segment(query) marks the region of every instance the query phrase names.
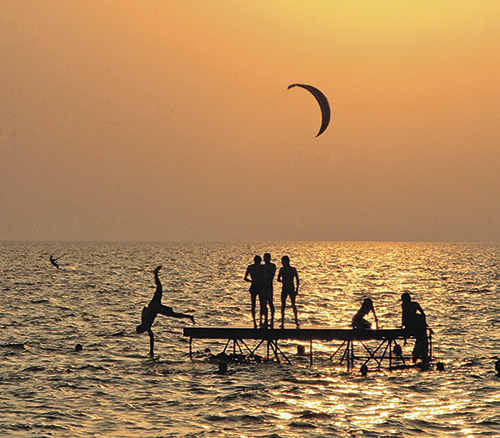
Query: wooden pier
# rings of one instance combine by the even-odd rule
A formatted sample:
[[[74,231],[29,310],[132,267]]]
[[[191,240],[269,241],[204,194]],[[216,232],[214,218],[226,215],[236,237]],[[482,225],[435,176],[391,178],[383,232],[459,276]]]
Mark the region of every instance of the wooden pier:
[[[279,346],[278,341],[304,341],[309,342],[309,364],[313,366],[313,341],[324,342],[340,341],[341,343],[330,357],[332,361],[336,358],[340,358],[340,364],[345,362],[348,370],[352,369],[356,360],[361,361],[361,366],[371,363],[376,364],[377,369],[381,369],[383,362],[387,362],[389,369],[408,365],[411,361],[411,357],[404,358],[401,345],[397,343],[405,340],[415,338],[404,329],[363,330],[355,329],[335,329],[318,327],[294,329],[257,329],[241,327],[184,327],[184,336],[189,337],[189,354],[192,358],[192,339],[221,339],[227,341],[223,351],[225,354],[232,342],[232,355],[240,354],[255,357],[258,349],[263,346],[267,346],[267,359],[271,359],[271,352],[279,363],[283,358],[287,363],[292,363]],[[429,356],[432,361],[432,333],[429,329],[428,335],[429,347]],[[249,341],[253,341],[255,345],[251,346]]]

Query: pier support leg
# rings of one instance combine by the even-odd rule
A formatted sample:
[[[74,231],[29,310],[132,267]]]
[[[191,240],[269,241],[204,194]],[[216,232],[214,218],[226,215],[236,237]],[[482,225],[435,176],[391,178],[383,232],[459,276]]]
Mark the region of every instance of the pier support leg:
[[[388,341],[389,349],[389,369],[392,370],[392,362],[393,350],[392,341],[390,340]]]
[[[350,352],[348,360],[348,370],[352,369],[354,366],[354,346],[353,341],[349,341],[350,348]]]
[[[429,343],[429,360],[431,361],[433,360],[432,353],[432,331],[433,330],[429,329],[429,337],[428,335]]]
[[[313,364],[313,343],[311,338],[310,340],[310,364],[311,368]]]

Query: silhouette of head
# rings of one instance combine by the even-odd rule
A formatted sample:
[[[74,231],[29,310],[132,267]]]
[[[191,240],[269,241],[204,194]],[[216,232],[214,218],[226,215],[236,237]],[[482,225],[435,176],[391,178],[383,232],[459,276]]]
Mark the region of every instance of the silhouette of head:
[[[368,309],[372,309],[373,307],[373,303],[371,299],[372,298],[367,298],[363,301],[362,306],[363,308]]]
[[[411,300],[410,294],[407,292],[406,292],[401,295],[401,298],[404,303],[405,302],[410,302]]]
[[[265,253],[263,259],[264,257],[264,260],[266,263],[270,261],[271,260],[271,256],[270,253]]]
[[[282,264],[287,266],[288,264],[289,266],[290,261],[289,257],[286,255],[281,258]]]
[[[75,345],[75,351],[77,351],[77,352],[82,350],[83,348],[81,344],[79,343]]]
[[[260,264],[262,260],[261,256],[257,255],[254,258],[255,265],[256,264]]]

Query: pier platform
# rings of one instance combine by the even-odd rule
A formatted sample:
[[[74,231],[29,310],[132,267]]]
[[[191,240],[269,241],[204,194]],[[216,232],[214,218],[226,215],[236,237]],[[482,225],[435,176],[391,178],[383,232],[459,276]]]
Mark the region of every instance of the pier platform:
[[[337,329],[318,327],[312,327],[276,329],[261,328],[257,329],[244,327],[184,327],[184,336],[189,337],[189,354],[192,358],[192,339],[216,340],[227,340],[223,352],[224,353],[232,347],[232,354],[241,354],[255,357],[260,347],[267,347],[266,357],[269,361],[273,355],[276,361],[292,362],[279,346],[279,341],[300,341],[309,343],[309,364],[313,366],[313,342],[335,342],[340,343],[330,358],[332,362],[337,358],[346,365],[348,370],[354,367],[355,361],[367,366],[373,364],[379,369],[387,362],[389,369],[408,365],[411,361],[411,357],[404,357],[403,350],[399,342],[414,339],[413,335],[402,329],[363,330],[359,329]],[[432,361],[432,333],[429,329],[427,336],[429,344],[429,356]]]

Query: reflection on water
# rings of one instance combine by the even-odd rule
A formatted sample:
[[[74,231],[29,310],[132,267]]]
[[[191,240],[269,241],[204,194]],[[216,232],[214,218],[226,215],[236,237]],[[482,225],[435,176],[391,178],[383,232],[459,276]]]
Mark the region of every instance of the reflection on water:
[[[267,437],[274,436],[286,437],[437,436],[500,436],[500,381],[493,372],[500,342],[500,246],[490,245],[382,243],[169,244],[1,243],[0,276],[3,305],[0,315],[0,436],[114,436]],[[199,326],[251,325],[249,287],[242,276],[255,255],[270,251],[277,266],[282,255],[289,255],[301,278],[301,290],[297,300],[301,325],[346,328],[364,298],[372,297],[382,329],[401,325],[400,295],[407,290],[421,304],[434,331],[434,356],[445,364],[444,372],[408,370],[371,372],[365,377],[328,361],[334,346],[328,343],[315,344],[315,367],[307,367],[307,359],[294,366],[274,362],[248,365],[229,364],[228,374],[216,375],[217,364],[207,360],[206,347],[216,353],[225,346],[222,341],[197,341],[195,359],[189,360],[187,339],[181,333],[187,322],[158,316],[155,326],[157,359],[148,359],[148,337],[135,334],[142,306],[148,303],[154,290],[152,268],[163,263],[164,303],[181,312],[194,312]],[[61,255],[61,272],[50,266],[49,254]],[[298,343],[291,342],[282,347],[294,356]],[[293,326],[292,312],[287,310],[287,326]],[[78,342],[84,346],[81,352],[73,349]],[[279,286],[275,286],[275,298],[279,297]]]

